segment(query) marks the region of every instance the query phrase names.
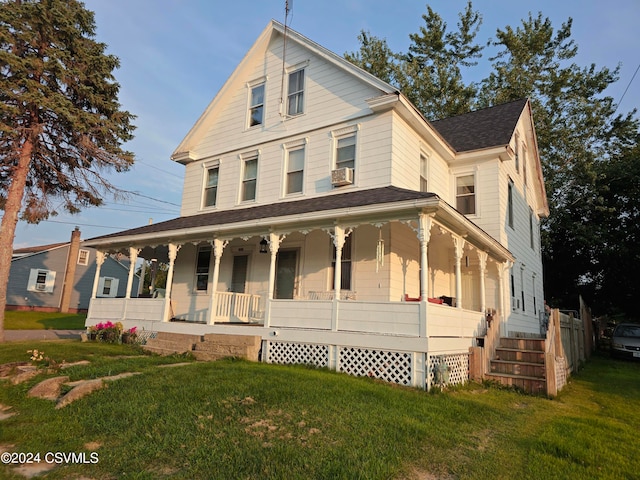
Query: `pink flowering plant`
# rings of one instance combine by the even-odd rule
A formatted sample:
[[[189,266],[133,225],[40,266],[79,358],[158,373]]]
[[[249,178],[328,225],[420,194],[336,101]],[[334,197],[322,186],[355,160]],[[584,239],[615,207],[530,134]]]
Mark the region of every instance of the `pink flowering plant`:
[[[105,342],[111,343],[115,343],[119,341],[123,330],[123,326],[121,322],[114,322],[108,321],[106,322],[101,322],[93,326],[89,327],[89,333],[96,335],[96,339]]]

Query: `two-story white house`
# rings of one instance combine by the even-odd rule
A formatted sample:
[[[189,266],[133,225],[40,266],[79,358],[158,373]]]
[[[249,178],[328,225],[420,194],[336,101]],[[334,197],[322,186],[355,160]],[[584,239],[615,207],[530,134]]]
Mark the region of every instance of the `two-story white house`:
[[[105,253],[122,250],[135,261],[136,257],[165,259],[169,264],[166,298],[132,298],[130,285],[123,299],[92,299],[87,325],[108,319],[150,330],[203,334],[209,332],[262,335],[262,359],[270,362],[315,364],[351,373],[382,378],[403,384],[424,386],[436,364],[446,356],[454,378],[467,375],[469,349],[486,330],[486,312],[492,312],[503,335],[540,333],[539,314],[544,305],[539,223],[548,210],[530,103],[522,100],[430,123],[399,91],[300,34],[272,20],[172,155],[186,169],[180,218],[87,240],[85,244]]]

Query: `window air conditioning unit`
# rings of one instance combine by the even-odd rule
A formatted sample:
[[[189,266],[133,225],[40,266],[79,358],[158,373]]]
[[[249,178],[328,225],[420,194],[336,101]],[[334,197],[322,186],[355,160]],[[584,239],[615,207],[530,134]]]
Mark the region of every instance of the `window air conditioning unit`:
[[[515,311],[520,309],[520,299],[513,297],[512,298],[512,310]]]
[[[338,169],[332,170],[331,175],[331,181],[333,186],[341,186],[353,184],[353,169],[346,167]]]
[[[46,284],[42,283],[36,283],[35,288],[38,291],[45,291],[46,289]]]

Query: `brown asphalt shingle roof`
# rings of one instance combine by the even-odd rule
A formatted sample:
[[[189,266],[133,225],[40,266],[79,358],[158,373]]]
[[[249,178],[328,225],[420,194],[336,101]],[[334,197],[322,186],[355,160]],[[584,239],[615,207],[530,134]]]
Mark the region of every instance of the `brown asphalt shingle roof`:
[[[510,142],[518,120],[527,102],[527,98],[491,107],[444,119],[431,122],[431,124],[450,145],[458,152],[462,152],[506,145]]]
[[[390,203],[436,197],[435,194],[403,189],[391,186],[361,190],[293,201],[279,202],[271,204],[213,212],[190,216],[185,216],[162,222],[89,239],[88,241],[103,239],[114,239],[118,237],[162,232],[207,226],[229,224],[254,220],[295,215],[301,215],[307,213],[364,206],[369,205]]]

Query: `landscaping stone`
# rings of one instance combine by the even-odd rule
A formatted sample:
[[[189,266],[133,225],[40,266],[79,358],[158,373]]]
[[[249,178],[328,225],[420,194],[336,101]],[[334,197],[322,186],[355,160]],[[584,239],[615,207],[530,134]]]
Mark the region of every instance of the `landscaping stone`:
[[[60,395],[62,384],[69,381],[69,376],[60,376],[47,379],[39,383],[29,390],[28,395],[29,397],[33,397],[56,401]]]
[[[11,417],[15,415],[17,413],[9,411],[13,408],[13,407],[1,404],[0,405],[0,421]]]
[[[58,409],[62,408],[76,400],[81,398],[88,394],[105,387],[104,379],[98,378],[99,379],[87,380],[82,382],[76,386],[66,394],[59,399],[55,408]]]

